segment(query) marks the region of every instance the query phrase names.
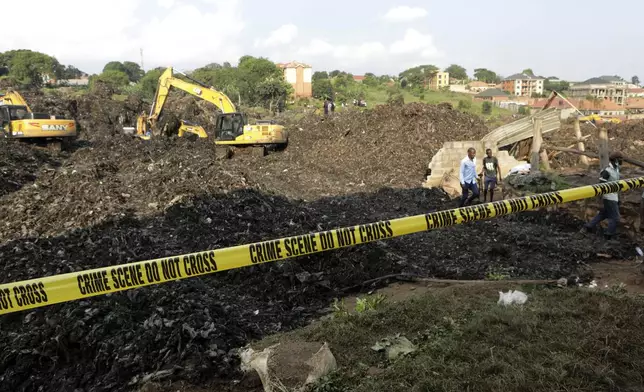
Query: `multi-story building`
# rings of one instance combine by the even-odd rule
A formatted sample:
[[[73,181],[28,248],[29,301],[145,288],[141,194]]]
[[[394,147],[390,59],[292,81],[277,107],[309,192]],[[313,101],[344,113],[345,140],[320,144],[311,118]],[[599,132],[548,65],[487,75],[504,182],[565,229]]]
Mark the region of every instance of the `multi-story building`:
[[[443,72],[439,71],[434,74],[430,81],[430,85],[429,87],[434,90],[438,90],[445,87],[449,87],[450,83],[450,81],[449,72]]]
[[[291,84],[294,90],[294,97],[299,98],[312,97],[312,67],[306,64],[294,61],[287,63],[281,63],[276,65],[284,70],[285,80],[290,84]]]
[[[628,89],[627,86],[627,82],[618,77],[612,76],[601,76],[599,77],[592,78],[583,82],[574,84],[569,87],[569,96],[571,97],[583,99],[589,97],[609,101],[622,106],[625,104]]]
[[[637,87],[633,88],[629,87],[627,91],[627,96],[630,97],[644,97],[644,88]]]
[[[534,95],[541,95],[544,91],[544,79],[520,73],[509,76],[502,82],[502,89],[507,92],[516,96],[525,96],[530,97]]]

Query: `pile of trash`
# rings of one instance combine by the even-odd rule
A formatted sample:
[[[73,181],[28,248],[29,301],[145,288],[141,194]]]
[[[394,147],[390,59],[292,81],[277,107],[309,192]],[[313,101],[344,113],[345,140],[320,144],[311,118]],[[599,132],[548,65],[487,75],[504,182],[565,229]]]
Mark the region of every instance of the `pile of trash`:
[[[373,191],[382,187],[417,187],[422,183],[430,160],[447,140],[477,140],[489,131],[479,117],[454,110],[449,104],[433,105],[413,103],[405,105],[379,105],[372,110],[364,111],[353,109],[337,112],[328,117],[309,115],[287,124],[292,136],[289,146],[282,156],[275,158],[275,165],[279,170],[271,171],[271,179],[285,187],[299,188],[302,196],[310,198],[335,194],[339,191],[347,193],[359,191]]]
[[[405,274],[481,280],[491,270],[501,270],[513,277],[556,278],[572,274],[581,262],[595,262],[598,253],[622,254],[634,248],[626,241],[611,246],[578,233],[579,223],[567,216],[558,220],[546,214],[528,214],[459,226],[443,230],[309,256],[281,263],[273,263],[195,278],[3,316],[0,320],[0,382],[12,391],[45,390],[122,391],[154,377],[189,380],[195,383],[212,378],[230,379],[238,376],[238,359],[234,350],[257,338],[298,327],[322,315],[332,299],[346,294],[345,289],[385,275]],[[422,213],[445,207],[444,193],[433,189],[392,190],[317,200],[309,204],[246,189],[225,193],[187,197],[154,216],[136,218],[123,209],[121,217],[54,237],[22,238],[0,244],[0,256],[4,266],[0,273],[0,282],[5,283],[30,278],[223,247],[367,222],[383,218]],[[484,241],[472,249],[472,238],[494,238],[500,241]],[[541,249],[534,253],[525,249]]]
[[[49,169],[53,171],[59,165],[59,161],[46,152],[33,148],[26,144],[21,142],[14,142],[0,137],[0,197],[21,189],[25,184],[34,182],[40,173]]]
[[[597,125],[597,127],[604,127],[608,130],[609,147],[611,150],[620,151],[626,155],[640,160],[644,160],[644,120],[630,120],[619,124],[609,123]],[[546,144],[552,146],[577,149],[577,144],[573,122],[566,122],[560,131],[544,135],[544,140]],[[599,148],[598,129],[587,123],[581,123],[581,129],[582,137],[584,137],[584,147],[587,152],[599,153]],[[579,155],[568,153],[557,153],[553,161],[558,167],[570,167],[575,166],[579,161]]]
[[[124,118],[137,113],[127,102],[106,103],[105,112],[98,107],[112,98],[91,102],[82,97],[75,106],[56,106],[64,113],[84,122],[82,139],[68,155],[60,155],[58,168],[26,150],[1,149],[0,169],[14,174],[21,160],[27,158],[30,176],[10,175],[17,187],[0,196],[0,237],[1,283],[242,244],[435,211],[454,206],[440,189],[418,189],[427,161],[445,140],[476,138],[487,132],[480,120],[447,107],[415,104],[398,107],[381,106],[372,112],[351,111],[323,119],[319,116],[290,121],[292,140],[286,151],[265,157],[237,156],[225,161],[214,160],[212,141],[162,138],[145,142],[116,132]],[[597,261],[599,253],[620,256],[635,249],[631,242],[605,243],[579,233],[580,222],[565,214],[529,213],[469,224],[299,258],[241,269],[0,316],[0,384],[10,391],[131,391],[147,381],[231,379],[239,376],[239,359],[235,350],[260,337],[298,327],[322,315],[332,300],[367,282],[392,273],[445,278],[480,279],[493,269],[514,277],[558,278],[572,274],[580,263]],[[472,246],[474,238],[489,238]]]

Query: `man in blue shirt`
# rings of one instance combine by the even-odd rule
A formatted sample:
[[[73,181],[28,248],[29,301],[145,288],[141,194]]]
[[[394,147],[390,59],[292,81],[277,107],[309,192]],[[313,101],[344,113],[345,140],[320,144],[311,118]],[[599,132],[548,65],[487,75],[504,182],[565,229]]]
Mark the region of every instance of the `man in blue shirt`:
[[[467,204],[470,204],[474,199],[479,197],[479,191],[477,183],[476,162],[476,151],[474,148],[470,147],[467,152],[467,156],[460,162],[460,181],[462,189],[462,195],[459,206],[462,207]],[[469,191],[471,191],[473,195],[469,196]]]

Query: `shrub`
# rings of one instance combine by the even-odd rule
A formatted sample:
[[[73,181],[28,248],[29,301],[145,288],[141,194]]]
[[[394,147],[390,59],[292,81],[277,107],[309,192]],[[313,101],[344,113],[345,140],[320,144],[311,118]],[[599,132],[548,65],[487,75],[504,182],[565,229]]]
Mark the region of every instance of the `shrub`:
[[[482,105],[482,113],[485,114],[491,114],[492,110],[492,103],[488,101],[484,101]]]

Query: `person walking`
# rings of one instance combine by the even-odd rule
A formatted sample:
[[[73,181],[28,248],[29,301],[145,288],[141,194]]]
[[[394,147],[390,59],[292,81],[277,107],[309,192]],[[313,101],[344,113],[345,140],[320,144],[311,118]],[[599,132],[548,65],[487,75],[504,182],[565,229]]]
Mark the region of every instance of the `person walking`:
[[[608,220],[608,226],[604,234],[605,239],[612,239],[616,234],[616,229],[620,219],[619,206],[619,197],[618,193],[610,193],[602,195],[603,206],[595,217],[589,223],[585,224],[582,230],[589,233],[596,229],[598,224],[604,220]],[[620,180],[620,167],[623,157],[621,152],[614,152],[609,157],[609,164],[600,174],[600,182],[611,182]]]
[[[324,115],[327,116],[328,116],[329,112],[329,99],[327,98],[326,97],[323,105],[324,111]]]
[[[467,151],[467,156],[460,162],[460,181],[462,189],[462,195],[460,200],[459,207],[462,207],[467,204],[470,204],[474,199],[479,197],[479,191],[477,183],[476,164],[476,150],[471,146]],[[469,196],[469,191],[473,192],[471,196]]]
[[[501,169],[498,162],[497,158],[493,156],[492,151],[489,147],[486,151],[486,156],[483,160],[483,167],[481,172],[478,176],[483,177],[484,181],[484,193],[483,202],[485,202],[487,197],[488,191],[489,189],[490,198],[490,202],[494,202],[494,189],[496,188],[497,182],[501,182]]]

